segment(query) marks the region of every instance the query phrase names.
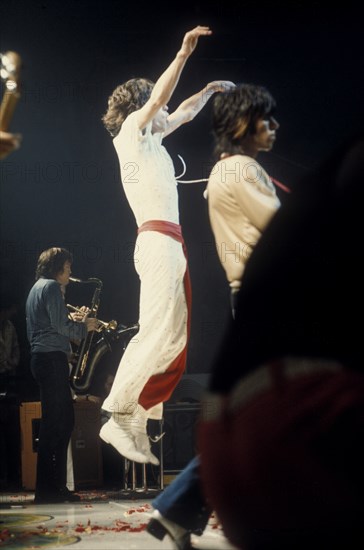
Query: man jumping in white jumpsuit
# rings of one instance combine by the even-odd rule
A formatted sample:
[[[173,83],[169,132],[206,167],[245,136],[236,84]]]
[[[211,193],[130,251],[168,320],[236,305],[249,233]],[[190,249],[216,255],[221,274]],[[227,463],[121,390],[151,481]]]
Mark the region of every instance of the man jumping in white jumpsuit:
[[[182,45],[175,58],[155,84],[145,78],[135,78],[117,87],[109,98],[107,111],[103,118],[103,123],[111,135],[119,159],[123,188],[136,220],[138,232],[134,253],[134,264],[140,280],[139,331],[135,339],[129,343],[118,368],[110,394],[103,403],[102,408],[112,413],[110,420],[101,428],[100,437],[112,445],[125,457],[136,462],[158,464],[158,459],[151,451],[146,427],[148,418],[161,419],[163,412],[163,402],[168,400],[185,370],[190,321],[191,290],[186,255],[179,218],[177,185],[172,160],[162,144],[162,139],[196,116],[215,92],[225,91],[235,84],[227,81],[215,81],[208,84],[203,89],[180,104],[175,112],[168,114],[167,104],[174,91],[186,62],[196,47],[199,37],[210,35],[211,31],[208,27],[198,26],[185,34]]]

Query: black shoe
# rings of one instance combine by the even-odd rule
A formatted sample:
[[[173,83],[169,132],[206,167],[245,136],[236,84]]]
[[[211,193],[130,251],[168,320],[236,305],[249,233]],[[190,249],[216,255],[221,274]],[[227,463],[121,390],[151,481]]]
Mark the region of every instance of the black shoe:
[[[52,504],[72,502],[78,502],[81,500],[80,496],[70,491],[66,488],[61,490],[53,493],[47,493],[39,494],[36,493],[34,500],[34,504]]]
[[[63,488],[65,489],[60,490],[60,494],[63,498],[63,502],[77,502],[81,501],[81,497],[77,494],[71,491],[67,488]]]
[[[55,504],[64,502],[64,500],[59,493],[55,493],[51,494],[42,494],[40,495],[36,494],[33,501],[34,504]]]
[[[169,536],[174,544],[176,550],[193,550],[191,543],[191,537],[190,532],[187,531],[183,534],[178,536],[174,535],[171,531],[167,530],[158,519],[152,518],[149,522],[146,528],[147,532],[156,538],[160,540],[164,539],[165,535],[169,535]]]

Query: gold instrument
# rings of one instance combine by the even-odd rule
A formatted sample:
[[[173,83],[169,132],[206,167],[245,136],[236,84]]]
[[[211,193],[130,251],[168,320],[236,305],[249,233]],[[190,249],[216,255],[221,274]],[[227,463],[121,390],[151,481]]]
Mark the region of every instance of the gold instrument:
[[[18,53],[13,51],[8,51],[3,54],[0,53],[0,77],[5,83],[5,89],[0,108],[0,130],[4,131],[8,131],[15,108],[20,98],[19,83],[19,74],[22,61]]]
[[[89,388],[95,365],[90,370],[88,360],[94,337],[95,331],[89,331],[86,336],[81,342],[75,354],[77,360],[71,370],[70,384],[76,392],[84,392]],[[100,296],[103,284],[101,280],[96,278],[91,278],[84,281],[83,280],[70,277],[70,281],[78,283],[95,284],[95,288],[90,309],[88,313],[88,317],[97,318],[97,313],[100,301]],[[98,320],[100,324],[100,329],[98,332],[106,330],[115,330],[117,327],[117,321],[111,321],[108,323]],[[84,312],[74,306],[67,306],[76,311]]]
[[[99,319],[96,319],[99,325],[99,329],[98,327],[97,332],[102,332],[100,331],[104,329],[109,330],[114,330],[117,328],[118,324],[116,320],[112,320],[108,322],[103,321]],[[79,308],[70,304],[66,304],[67,308],[71,309],[73,311],[78,312],[86,316],[86,312]]]

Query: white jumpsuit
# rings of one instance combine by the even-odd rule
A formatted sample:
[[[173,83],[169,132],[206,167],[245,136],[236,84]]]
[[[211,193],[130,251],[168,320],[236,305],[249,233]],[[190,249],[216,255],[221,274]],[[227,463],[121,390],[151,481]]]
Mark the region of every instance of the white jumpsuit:
[[[147,410],[150,418],[161,418],[163,411],[162,402],[168,399],[184,370],[188,335],[189,314],[186,299],[184,280],[187,269],[187,264],[181,242],[167,235],[157,231],[142,231],[137,238],[134,253],[134,264],[140,279],[139,331],[129,344],[120,362],[110,394],[104,402],[102,408],[114,413],[132,413],[140,403]],[[151,134],[151,123],[143,132],[137,127],[136,111],[124,121],[119,134],[114,139],[114,145],[118,154],[124,190],[139,229],[146,221],[161,220],[179,226],[178,195],[172,160],[162,144],[162,134]],[[148,396],[148,381],[152,376],[164,374],[158,392],[158,384],[154,383],[153,396]],[[177,371],[171,365],[181,355]],[[144,400],[139,400],[142,392],[147,396]],[[165,372],[172,367],[173,372]]]

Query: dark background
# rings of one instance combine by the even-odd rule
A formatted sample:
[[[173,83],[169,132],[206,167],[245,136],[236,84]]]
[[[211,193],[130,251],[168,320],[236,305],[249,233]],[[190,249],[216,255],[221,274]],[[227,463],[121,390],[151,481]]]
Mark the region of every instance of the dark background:
[[[23,133],[22,148],[1,162],[1,208],[0,245],[1,293],[20,305],[16,323],[22,343],[23,367],[26,373],[28,351],[25,333],[24,304],[33,281],[37,257],[42,250],[51,246],[64,246],[74,253],[73,274],[78,278],[99,277],[104,284],[98,317],[105,320],[115,319],[124,324],[134,324],[138,317],[138,281],[131,258],[137,228],[121,187],[117,160],[111,140],[100,122],[109,96],[116,85],[134,76],[144,76],[156,80],[177,52],[185,32],[198,24],[210,25],[214,35],[202,39],[188,62],[169,106],[171,111],[186,97],[214,79],[255,82],[267,86],[278,101],[277,118],[281,125],[274,151],[258,158],[271,174],[294,189],[304,174],[313,169],[349,136],[360,130],[363,119],[363,63],[361,19],[349,1],[337,8],[317,2],[295,2],[289,9],[278,3],[245,2],[183,3],[163,7],[157,2],[144,3],[109,0],[27,0],[2,0],[0,7],[1,42],[0,51],[14,50],[22,56],[22,95],[11,124],[11,131]],[[224,273],[218,262],[208,221],[206,201],[202,197],[205,184],[179,185],[181,221],[189,253],[193,292],[193,314],[187,373],[208,373],[229,309],[229,293]],[[165,140],[178,174],[182,168],[177,154],[182,155],[187,164],[186,180],[207,177],[211,163],[210,102],[196,119]],[[70,284],[68,301],[79,305],[91,297],[80,294],[80,285]]]

